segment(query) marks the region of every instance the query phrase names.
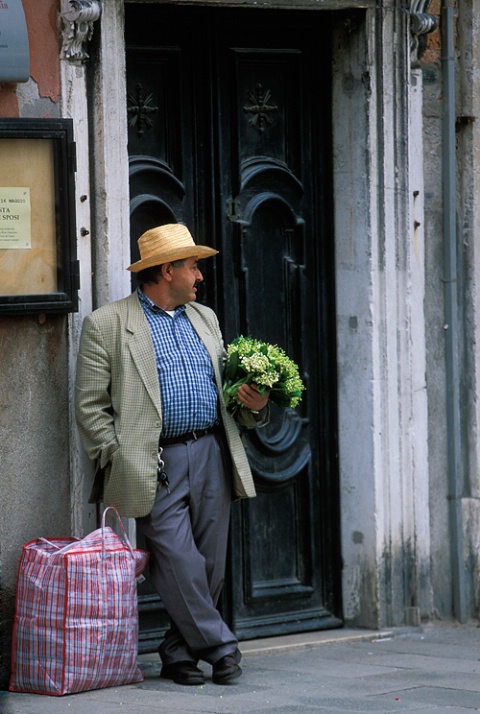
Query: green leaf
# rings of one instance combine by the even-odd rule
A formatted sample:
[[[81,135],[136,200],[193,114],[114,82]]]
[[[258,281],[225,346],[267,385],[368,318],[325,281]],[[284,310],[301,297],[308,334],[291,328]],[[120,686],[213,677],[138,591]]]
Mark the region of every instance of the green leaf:
[[[236,374],[239,368],[239,356],[237,352],[233,352],[229,357],[226,364],[224,372],[225,380],[231,382],[233,382],[236,376]]]

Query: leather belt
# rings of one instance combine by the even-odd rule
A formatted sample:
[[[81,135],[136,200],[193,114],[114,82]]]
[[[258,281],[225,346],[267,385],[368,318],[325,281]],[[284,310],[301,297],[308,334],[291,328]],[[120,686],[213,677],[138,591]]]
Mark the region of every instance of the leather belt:
[[[218,424],[211,427],[186,433],[178,436],[168,438],[164,437],[160,437],[160,446],[163,448],[172,445],[181,443],[185,443],[191,440],[197,440],[209,434],[213,434],[217,433],[219,429],[219,425]]]

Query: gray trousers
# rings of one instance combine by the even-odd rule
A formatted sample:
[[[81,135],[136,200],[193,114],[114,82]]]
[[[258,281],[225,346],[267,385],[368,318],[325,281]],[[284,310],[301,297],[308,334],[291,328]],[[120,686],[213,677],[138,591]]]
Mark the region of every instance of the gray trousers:
[[[216,607],[224,580],[227,543],[231,503],[230,459],[220,437],[208,435],[199,439],[169,446],[164,449],[162,456],[170,484],[170,495],[164,486],[157,494],[152,512],[148,516],[137,519],[137,526],[144,536],[151,554],[149,567],[151,581],[162,600],[171,619],[171,627],[158,651],[164,664],[186,661],[196,662],[200,659],[213,663],[225,655],[236,653],[238,643],[234,635],[223,621]]]

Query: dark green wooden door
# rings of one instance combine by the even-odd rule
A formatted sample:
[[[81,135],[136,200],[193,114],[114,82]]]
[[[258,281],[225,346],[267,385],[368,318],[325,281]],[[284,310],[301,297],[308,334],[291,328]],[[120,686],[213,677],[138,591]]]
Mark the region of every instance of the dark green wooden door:
[[[128,4],[126,21],[131,209],[132,261],[137,258],[136,238],[150,226],[166,222],[184,222],[198,240],[216,246],[221,254],[203,266],[206,279],[202,300],[216,309],[227,342],[242,333],[280,344],[299,364],[308,390],[299,409],[283,411],[273,406],[270,425],[246,436],[246,444],[258,489],[258,498],[233,504],[229,567],[222,603],[223,613],[241,639],[341,625],[336,415],[333,256],[330,220],[330,170],[329,15],[323,12],[307,13],[194,9]],[[141,647],[146,650],[167,623],[159,601],[146,585],[141,595]]]

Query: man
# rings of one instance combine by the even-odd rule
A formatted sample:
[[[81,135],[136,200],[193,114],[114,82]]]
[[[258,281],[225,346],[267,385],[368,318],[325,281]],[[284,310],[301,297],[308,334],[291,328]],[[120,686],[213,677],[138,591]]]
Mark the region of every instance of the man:
[[[128,297],[96,310],[84,320],[77,365],[76,386],[76,419],[88,455],[98,463],[92,498],[117,507],[122,515],[135,518],[151,552],[150,577],[171,618],[171,626],[159,648],[162,665],[161,676],[186,685],[204,684],[205,677],[197,662],[202,659],[212,665],[212,681],[221,685],[241,676],[239,644],[215,607],[223,584],[231,497],[254,497],[255,490],[245,451],[235,422],[225,407],[222,392],[222,375],[225,351],[217,319],[212,310],[196,303],[197,286],[203,279],[197,261],[218,253],[212,248],[195,244],[187,228],[175,223],[147,230],[138,241],[141,259],[127,268],[138,275],[139,289]],[[244,407],[238,420],[247,428],[262,425],[268,421],[268,396],[262,396],[254,385],[244,385],[238,392]]]

